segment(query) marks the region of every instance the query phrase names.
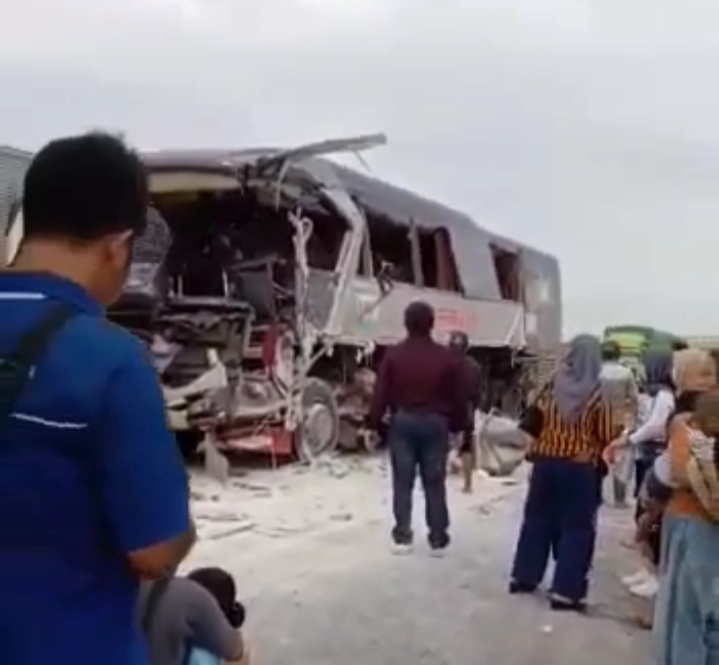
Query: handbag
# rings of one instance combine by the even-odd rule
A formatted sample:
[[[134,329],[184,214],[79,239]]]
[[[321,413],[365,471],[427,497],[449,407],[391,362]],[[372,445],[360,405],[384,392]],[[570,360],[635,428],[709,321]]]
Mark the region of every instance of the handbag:
[[[534,439],[538,439],[540,437],[544,427],[544,413],[540,407],[535,404],[531,405],[525,410],[520,419],[518,427]]]
[[[540,405],[545,396],[551,383],[547,383],[540,391],[533,403],[526,409],[520,418],[519,425],[519,429],[525,432],[534,439],[538,439],[541,435],[544,427],[544,412]]]

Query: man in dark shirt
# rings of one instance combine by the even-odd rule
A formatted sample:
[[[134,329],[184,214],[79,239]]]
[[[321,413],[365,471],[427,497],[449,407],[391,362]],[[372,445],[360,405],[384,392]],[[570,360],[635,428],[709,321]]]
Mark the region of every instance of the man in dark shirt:
[[[453,353],[433,340],[431,335],[434,324],[434,312],[428,304],[416,301],[407,307],[404,316],[407,338],[386,352],[382,362],[371,405],[369,421],[371,429],[378,430],[386,412],[391,413],[388,436],[393,476],[393,505],[395,524],[392,534],[397,553],[410,551],[413,537],[411,525],[413,487],[418,467],[425,494],[427,526],[429,530],[429,542],[433,553],[441,555],[449,543],[449,520],[445,486],[449,431],[463,431],[467,426],[467,412],[461,386],[461,362]]]
[[[476,464],[476,448],[474,440],[474,424],[475,412],[480,408],[481,392],[480,388],[482,377],[480,365],[473,358],[467,354],[469,343],[466,333],[460,331],[456,331],[450,334],[449,347],[460,359],[462,367],[462,384],[467,412],[467,428],[459,433],[460,441],[458,451],[461,459],[464,484],[463,489],[464,493],[472,493],[473,477]]]
[[[127,271],[133,238],[144,230],[148,193],[147,177],[138,156],[112,136],[93,134],[53,141],[36,154],[24,180],[23,216],[24,234],[14,265],[0,273],[0,358],[13,357],[20,342],[51,314],[60,311],[71,314],[35,362],[19,398],[5,401],[0,435],[0,664],[31,665],[70,663],[77,665],[147,665],[147,650],[134,618],[140,580],[158,578],[180,563],[195,540],[190,514],[187,478],[173,435],[166,427],[163,398],[158,379],[142,344],[132,334],[106,321],[103,308],[119,296]]]

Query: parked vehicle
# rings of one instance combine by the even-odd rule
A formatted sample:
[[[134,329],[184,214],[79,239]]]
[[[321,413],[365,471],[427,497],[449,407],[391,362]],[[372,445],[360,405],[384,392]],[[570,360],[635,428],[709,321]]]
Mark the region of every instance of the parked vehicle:
[[[606,327],[603,336],[603,340],[616,342],[620,348],[622,362],[632,367],[638,367],[641,363],[641,355],[646,349],[654,347],[663,347],[675,349],[685,348],[689,345],[686,339],[669,332],[658,330],[651,327],[634,325]]]
[[[382,135],[311,144],[294,150],[166,151],[143,154],[150,173],[152,202],[147,233],[137,241],[124,297],[107,315],[147,341],[160,375],[172,426],[186,442],[211,441],[219,448],[265,449],[277,454],[295,452],[306,459],[337,447],[354,448],[363,442],[363,422],[377,364],[384,348],[404,337],[402,313],[408,302],[423,298],[435,308],[437,334],[443,336],[456,329],[468,333],[472,352],[483,366],[487,408],[498,405],[515,414],[538,381],[538,373],[560,350],[561,300],[559,268],[555,258],[483,230],[465,215],[327,160],[322,156],[338,151],[355,152],[385,143]],[[10,259],[21,236],[22,214],[18,206],[7,231]]]

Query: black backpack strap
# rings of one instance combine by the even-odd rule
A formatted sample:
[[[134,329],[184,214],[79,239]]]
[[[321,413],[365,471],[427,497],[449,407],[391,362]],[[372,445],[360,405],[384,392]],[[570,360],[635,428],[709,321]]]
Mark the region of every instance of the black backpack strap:
[[[64,304],[60,304],[52,307],[48,313],[34,326],[27,332],[21,335],[15,350],[7,354],[0,355],[0,428],[11,415],[26,386],[32,377],[33,368],[44,352],[53,338],[77,312],[74,308]]]
[[[141,629],[146,640],[149,640],[150,635],[157,613],[158,607],[168,588],[172,578],[170,577],[164,577],[152,583],[148,592],[145,603],[144,610],[141,617]]]

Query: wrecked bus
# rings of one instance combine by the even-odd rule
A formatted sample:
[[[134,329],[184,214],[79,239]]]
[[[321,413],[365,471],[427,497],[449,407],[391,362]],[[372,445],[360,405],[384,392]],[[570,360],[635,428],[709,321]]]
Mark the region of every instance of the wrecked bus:
[[[293,150],[163,151],[142,154],[150,175],[151,203],[146,234],[137,240],[123,297],[107,314],[147,342],[162,382],[170,422],[184,446],[267,451],[275,455],[295,453],[305,460],[337,448],[352,449],[364,444],[363,422],[382,350],[403,338],[403,310],[410,301],[423,298],[435,308],[437,337],[442,340],[454,329],[468,333],[472,353],[482,366],[486,408],[496,406],[515,414],[551,366],[561,344],[561,296],[559,269],[556,258],[484,230],[465,215],[325,159],[333,152],[355,152],[385,143],[382,135],[313,144]],[[11,261],[22,233],[22,207],[16,201],[3,234]]]

